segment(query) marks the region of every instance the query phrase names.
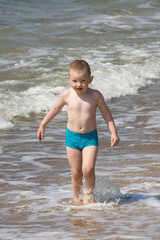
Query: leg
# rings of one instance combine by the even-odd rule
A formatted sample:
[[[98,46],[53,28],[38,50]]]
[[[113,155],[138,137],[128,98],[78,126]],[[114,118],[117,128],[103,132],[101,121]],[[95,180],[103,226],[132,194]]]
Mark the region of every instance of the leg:
[[[74,196],[74,202],[78,204],[78,202],[80,203],[81,201],[80,196],[79,198],[81,192],[82,184],[82,152],[79,150],[68,147],[66,147],[68,160],[70,165],[72,177],[72,185]]]
[[[84,148],[82,152],[83,159],[82,166],[82,171],[84,178],[84,183],[86,190],[85,188],[84,203],[86,204],[92,202],[93,202],[93,192],[95,184],[95,165],[98,151],[98,147],[96,146],[89,146],[85,148]]]

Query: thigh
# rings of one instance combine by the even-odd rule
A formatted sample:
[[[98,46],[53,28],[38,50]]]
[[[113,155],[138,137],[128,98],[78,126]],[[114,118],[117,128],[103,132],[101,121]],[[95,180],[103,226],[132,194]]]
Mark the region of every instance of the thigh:
[[[83,168],[89,167],[87,168],[94,168],[95,166],[97,156],[98,150],[98,146],[87,146],[89,147],[85,147],[82,152],[82,154],[83,164],[82,162]]]
[[[80,150],[68,147],[66,147],[67,155],[68,159],[71,169],[75,169],[80,170],[82,169],[82,151]]]

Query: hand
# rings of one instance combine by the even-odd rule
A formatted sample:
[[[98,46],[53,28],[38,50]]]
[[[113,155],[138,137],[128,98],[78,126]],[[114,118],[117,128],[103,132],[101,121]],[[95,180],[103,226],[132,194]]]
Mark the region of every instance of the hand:
[[[44,139],[44,134],[45,128],[40,126],[37,133],[37,137],[39,141],[42,141],[43,137]]]
[[[111,147],[113,147],[117,146],[120,140],[119,136],[115,133],[111,135]]]

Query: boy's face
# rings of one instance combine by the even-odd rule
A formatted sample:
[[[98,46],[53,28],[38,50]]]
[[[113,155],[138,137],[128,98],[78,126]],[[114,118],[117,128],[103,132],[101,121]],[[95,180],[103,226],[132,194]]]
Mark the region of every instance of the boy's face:
[[[71,69],[70,72],[70,76],[69,74],[68,78],[70,82],[71,87],[75,90],[78,95],[82,95],[86,93],[88,89],[89,84],[92,82],[93,78],[93,76],[89,76],[88,72],[87,71],[79,72],[76,71]]]

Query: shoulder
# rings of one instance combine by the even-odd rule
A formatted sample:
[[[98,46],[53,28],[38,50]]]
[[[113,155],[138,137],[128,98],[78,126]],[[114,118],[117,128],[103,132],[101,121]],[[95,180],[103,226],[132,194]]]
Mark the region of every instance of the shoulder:
[[[94,102],[99,108],[100,104],[101,106],[104,101],[104,98],[102,94],[99,90],[94,89],[90,89],[90,95],[93,102]]]
[[[106,104],[103,94],[98,90],[92,89],[94,90],[92,90],[94,95],[97,102],[97,105],[99,108],[105,105],[106,105]]]
[[[98,96],[98,95],[102,93],[98,90],[96,89],[89,88],[89,89],[91,92],[93,94]]]
[[[64,98],[68,97],[71,93],[71,88],[67,89],[65,89],[60,95],[60,97]]]
[[[92,94],[98,101],[99,98],[103,98],[103,97],[102,93],[98,90],[94,89],[90,89],[92,93]]]
[[[68,103],[68,100],[72,93],[72,89],[70,88],[65,90],[60,94],[59,98],[66,103]]]

